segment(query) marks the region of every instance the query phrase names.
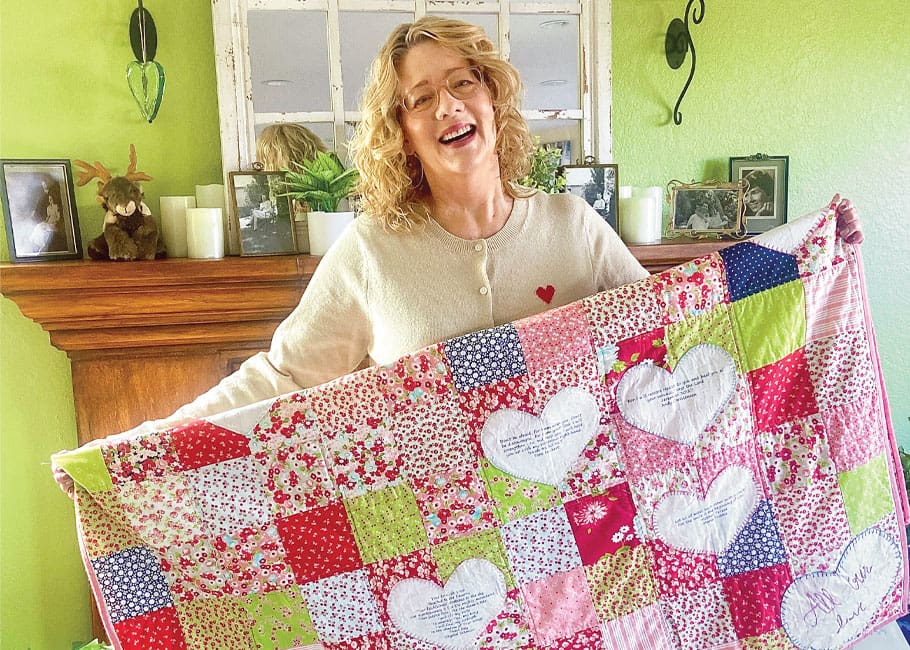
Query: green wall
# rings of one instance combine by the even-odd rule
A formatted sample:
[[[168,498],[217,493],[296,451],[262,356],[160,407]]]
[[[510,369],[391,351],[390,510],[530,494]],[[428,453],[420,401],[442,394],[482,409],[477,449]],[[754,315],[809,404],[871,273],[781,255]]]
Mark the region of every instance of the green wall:
[[[614,0],[614,148],[624,184],[649,185],[680,179],[726,178],[728,156],[759,152],[791,155],[789,212],[794,216],[822,206],[838,190],[862,206],[869,241],[863,245],[873,312],[896,426],[903,442],[910,445],[910,379],[905,374],[910,337],[907,327],[910,242],[905,226],[910,182],[910,82],[908,78],[910,5],[901,0],[866,0],[861,8],[841,0],[709,2],[705,21],[693,29],[698,58],[697,75],[683,104],[684,124],[675,127],[668,119],[689,68],[671,71],[663,61],[663,31],[685,8],[683,0]],[[167,70],[166,94],[160,115],[151,126],[142,121],[125,84],[124,69],[132,57],[126,32],[132,4],[107,0],[65,6],[51,0],[1,1],[0,19],[0,157],[97,159],[119,172],[126,166],[129,143],[136,144],[140,167],[156,179],[144,185],[153,211],[159,195],[192,193],[195,183],[221,182],[210,3],[161,0],[149,6],[159,28],[158,60]],[[45,462],[52,452],[76,444],[69,363],[36,324],[24,318],[10,300],[0,298],[0,648],[67,649],[73,640],[88,640],[88,593],[75,545],[71,505],[52,484]],[[100,232],[101,216],[90,187],[76,191],[84,240]],[[4,232],[0,228],[0,259],[8,259]]]
[[[142,120],[125,81],[125,68],[133,56],[128,37],[128,21],[136,3],[108,0],[63,5],[55,0],[3,1],[0,5],[0,157],[85,159],[99,160],[115,173],[126,170],[130,143],[136,144],[138,167],[155,179],[144,184],[147,202],[156,213],[159,195],[193,193],[195,184],[222,182],[210,2],[167,0],[146,3],[158,26],[159,44],[156,58],[166,70],[166,89],[160,114],[151,126]],[[0,298],[0,542],[0,646],[12,650],[70,650],[73,641],[91,641],[88,587],[76,546],[72,505],[51,480],[46,462],[51,453],[76,444],[70,364],[65,354],[51,347],[47,335],[37,324],[23,317],[11,300]],[[94,199],[94,182],[77,190],[77,207],[84,242],[100,233],[103,214]],[[9,260],[5,232],[0,232],[0,259]]]
[[[861,3],[832,0],[773,1],[707,0],[703,23],[691,27],[697,55],[696,74],[681,107],[682,125],[673,125],[671,113],[691,67],[689,57],[678,71],[670,69],[664,57],[664,33],[672,18],[683,18],[684,0],[613,0],[614,155],[624,185],[664,185],[671,180],[728,179],[728,157],[754,154],[789,155],[789,215],[795,217],[824,206],[836,192],[851,198],[861,209],[867,237],[862,249],[873,318],[895,427],[900,444],[910,447],[910,298],[910,237],[907,216],[910,212],[910,36],[910,4],[904,0],[865,0]]]

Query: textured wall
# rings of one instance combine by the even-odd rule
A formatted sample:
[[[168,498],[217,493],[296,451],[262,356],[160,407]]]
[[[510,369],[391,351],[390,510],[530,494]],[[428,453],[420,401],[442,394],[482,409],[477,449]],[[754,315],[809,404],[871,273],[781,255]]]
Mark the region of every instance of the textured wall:
[[[159,44],[157,56],[167,73],[165,96],[159,116],[151,126],[142,120],[125,81],[126,66],[133,57],[128,38],[128,21],[136,4],[107,0],[68,5],[51,0],[3,2],[0,11],[0,157],[98,159],[116,173],[126,170],[130,142],[136,145],[139,167],[155,178],[145,185],[148,204],[156,211],[160,195],[193,193],[195,183],[221,182],[221,170],[210,3],[163,1],[147,6],[158,25]],[[50,345],[40,326],[22,316],[12,301],[0,297],[0,454],[2,458],[0,526],[0,647],[20,650],[69,649],[73,641],[90,641],[88,585],[76,550],[72,505],[52,483],[46,462],[51,453],[76,444],[69,359]],[[84,242],[100,233],[103,214],[94,199],[94,182],[77,191],[77,208]],[[0,233],[0,259],[8,260],[5,233]]]
[[[895,427],[902,445],[910,446],[910,329],[906,326],[910,313],[910,239],[907,216],[910,205],[910,41],[905,30],[910,23],[910,4],[902,0],[868,0],[860,4],[838,0],[723,2],[708,0],[703,23],[691,27],[697,55],[696,75],[682,104],[683,124],[675,127],[670,116],[689,69],[689,58],[679,70],[670,70],[664,59],[664,33],[671,19],[684,16],[685,0],[613,0],[614,154],[623,184],[662,185],[671,180],[727,179],[728,157],[761,153],[790,156],[789,214],[794,217],[823,206],[837,192],[849,197],[861,208],[868,240],[862,247],[872,310]]]

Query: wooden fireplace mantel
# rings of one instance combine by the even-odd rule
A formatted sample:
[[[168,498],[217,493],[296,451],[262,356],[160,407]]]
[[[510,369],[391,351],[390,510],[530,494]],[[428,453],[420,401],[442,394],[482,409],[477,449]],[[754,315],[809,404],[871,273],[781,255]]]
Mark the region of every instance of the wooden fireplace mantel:
[[[253,353],[267,348],[274,330],[297,303],[320,260],[318,256],[298,255],[266,257],[231,257],[220,260],[173,259],[147,262],[111,263],[86,260],[0,265],[0,293],[14,301],[25,316],[34,320],[49,332],[51,344],[67,353],[71,363],[79,443],[128,429],[147,419],[164,417],[219,381]],[[657,272],[734,242],[676,240],[660,244],[629,247],[650,272]]]

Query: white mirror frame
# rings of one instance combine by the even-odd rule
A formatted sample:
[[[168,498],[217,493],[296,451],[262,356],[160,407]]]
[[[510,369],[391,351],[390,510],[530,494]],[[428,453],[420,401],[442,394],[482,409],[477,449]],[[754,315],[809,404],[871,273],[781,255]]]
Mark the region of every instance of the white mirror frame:
[[[211,0],[212,8],[224,186],[230,172],[250,169],[255,157],[255,121],[246,16],[249,9],[307,9],[327,12],[329,33],[336,35],[328,40],[331,79],[341,79],[338,12],[348,10],[393,11],[418,17],[436,12],[484,13],[499,12],[499,38],[503,56],[508,56],[509,13],[577,14],[580,18],[580,41],[582,52],[580,86],[583,90],[580,110],[544,110],[522,111],[527,120],[558,119],[580,120],[582,127],[582,157],[593,156],[600,163],[612,162],[612,75],[611,0],[581,0],[565,2],[502,0],[493,0],[298,0]],[[335,143],[345,142],[345,123],[359,121],[359,113],[344,110],[341,86],[332,83],[331,97],[333,110],[320,112],[268,114],[268,122],[303,121],[334,123]],[[229,254],[239,254],[239,237],[232,218],[226,218],[229,229],[227,239]]]

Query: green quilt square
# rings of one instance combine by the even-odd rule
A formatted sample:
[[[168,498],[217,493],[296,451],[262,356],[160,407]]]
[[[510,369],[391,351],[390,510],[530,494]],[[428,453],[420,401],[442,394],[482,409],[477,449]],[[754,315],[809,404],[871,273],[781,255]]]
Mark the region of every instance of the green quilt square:
[[[302,596],[297,589],[285,591],[275,591],[264,594],[251,594],[243,599],[242,604],[248,615],[253,621],[251,636],[257,647],[263,650],[288,650],[317,643],[318,637]]]
[[[742,372],[742,367],[737,349],[734,330],[728,304],[719,304],[709,311],[694,317],[690,317],[685,320],[669,324],[665,328],[665,340],[667,348],[666,360],[671,368],[675,368],[679,361],[690,348],[702,343],[709,343],[725,349],[733,358],[736,364],[737,372]]]
[[[838,474],[838,480],[844,499],[851,535],[855,536],[876,523],[886,515],[894,511],[891,487],[885,456],[879,455],[866,464],[849,471]]]
[[[607,621],[620,618],[657,601],[658,595],[650,572],[648,555],[645,544],[634,547],[623,546],[615,554],[606,554],[594,565],[584,567],[595,609],[601,621]]]
[[[430,546],[414,494],[407,485],[396,485],[344,501],[350,519],[363,561],[369,563],[404,555]]]
[[[558,506],[562,504],[558,489],[553,486],[529,481],[509,474],[495,467],[484,458],[480,465],[481,472],[487,492],[494,501],[496,515],[500,522],[504,524],[517,519]]]
[[[63,469],[73,478],[75,483],[92,493],[105,491],[113,489],[113,482],[105,464],[102,452],[100,447],[84,447],[76,450],[53,455],[52,460],[55,465]]]
[[[186,642],[188,648],[205,648],[209,650],[252,650],[250,630],[253,623],[239,597],[220,597],[214,598],[197,599],[187,602],[177,602],[175,606]]]
[[[507,589],[511,590],[516,586],[514,578],[510,570],[503,543],[498,530],[487,530],[477,534],[448,541],[433,547],[432,553],[437,566],[440,579],[445,583],[458,566],[466,560],[474,558],[481,558],[489,560],[501,570],[505,579]]]
[[[734,302],[731,306],[737,342],[744,366],[743,371],[750,372],[780,360],[805,345],[806,333],[806,313],[804,288],[801,280],[794,280]]]

